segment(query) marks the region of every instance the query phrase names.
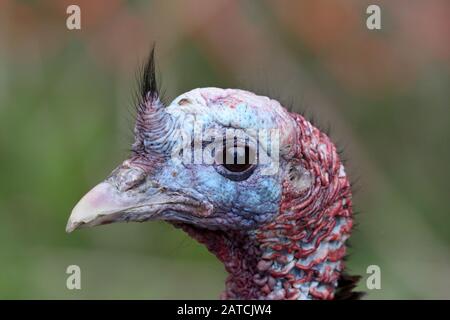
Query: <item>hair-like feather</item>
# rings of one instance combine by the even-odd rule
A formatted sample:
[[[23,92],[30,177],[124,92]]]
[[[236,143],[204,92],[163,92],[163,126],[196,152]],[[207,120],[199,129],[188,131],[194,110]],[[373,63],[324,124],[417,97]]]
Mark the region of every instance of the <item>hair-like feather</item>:
[[[158,87],[156,78],[155,67],[155,47],[154,45],[149,55],[146,63],[142,71],[141,77],[139,85],[141,98],[145,101],[150,97],[158,97],[159,95]]]

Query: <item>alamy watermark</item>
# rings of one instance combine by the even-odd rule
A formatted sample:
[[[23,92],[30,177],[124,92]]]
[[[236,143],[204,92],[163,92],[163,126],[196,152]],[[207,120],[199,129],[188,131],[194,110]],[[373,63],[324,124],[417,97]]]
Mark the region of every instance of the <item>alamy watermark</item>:
[[[377,5],[372,5],[374,4],[367,6],[366,13],[370,15],[368,16],[366,21],[366,25],[369,30],[380,30],[381,28],[381,8]]]
[[[372,290],[380,290],[381,288],[381,270],[380,266],[376,265],[369,265],[366,270],[366,273],[370,275],[368,277],[366,280],[366,285],[367,289]]]
[[[66,25],[67,29],[72,30],[80,30],[81,28],[81,10],[79,6],[77,5],[69,5],[66,10],[66,13],[69,15],[66,20]]]
[[[69,265],[66,269],[66,274],[70,275],[66,278],[66,288],[69,290],[81,290],[81,268],[77,265]]]
[[[181,130],[176,130],[173,136],[177,137],[171,152],[171,157],[176,163],[191,164],[222,165],[258,165],[261,169],[261,175],[272,175],[277,173],[279,168],[280,146],[280,131],[277,129],[240,129],[228,128],[224,130],[211,128],[206,129],[200,124],[194,124],[193,132]]]

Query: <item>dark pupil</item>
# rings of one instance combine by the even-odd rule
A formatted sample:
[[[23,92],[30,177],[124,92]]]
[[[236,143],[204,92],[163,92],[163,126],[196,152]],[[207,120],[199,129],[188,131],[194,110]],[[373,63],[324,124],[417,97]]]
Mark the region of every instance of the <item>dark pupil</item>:
[[[228,170],[232,172],[241,172],[245,171],[249,168],[251,167],[250,158],[250,151],[248,146],[246,146],[245,149],[245,163],[238,163],[238,156],[236,152],[234,152],[234,149],[230,148],[230,149],[223,153],[223,166]],[[228,162],[231,162],[230,159],[233,159],[233,163],[227,163],[227,159],[228,157]],[[239,162],[242,162],[242,158],[241,161]]]

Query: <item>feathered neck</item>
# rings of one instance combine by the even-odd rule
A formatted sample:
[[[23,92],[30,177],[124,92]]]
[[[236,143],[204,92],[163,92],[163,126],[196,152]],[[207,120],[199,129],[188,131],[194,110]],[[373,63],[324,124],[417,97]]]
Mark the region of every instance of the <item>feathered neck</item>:
[[[342,200],[336,202],[320,212],[315,212],[296,220],[289,219],[289,215],[279,215],[285,217],[256,230],[246,231],[214,231],[202,229],[188,224],[181,224],[177,225],[198,241],[203,244],[222,261],[229,275],[226,281],[226,290],[221,294],[221,299],[333,299],[338,288],[338,282],[343,273],[344,267],[343,258],[346,252],[345,241],[349,235],[352,224],[349,218],[348,206],[344,206]]]

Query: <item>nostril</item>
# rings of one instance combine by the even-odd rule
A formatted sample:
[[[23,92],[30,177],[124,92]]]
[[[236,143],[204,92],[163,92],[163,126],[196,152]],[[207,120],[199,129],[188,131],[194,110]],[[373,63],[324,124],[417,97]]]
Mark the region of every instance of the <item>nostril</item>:
[[[146,177],[146,173],[142,169],[134,167],[130,168],[121,168],[117,169],[117,171],[112,175],[114,183],[119,191],[127,191],[137,187],[144,182]]]

